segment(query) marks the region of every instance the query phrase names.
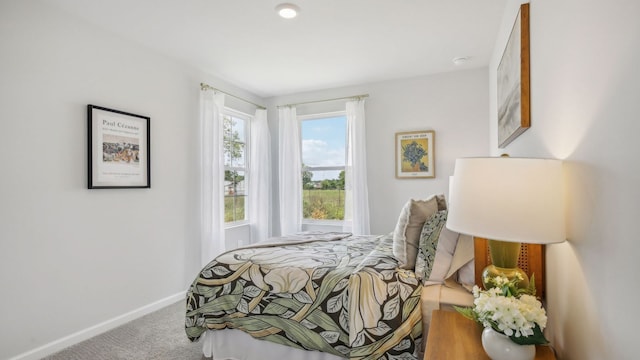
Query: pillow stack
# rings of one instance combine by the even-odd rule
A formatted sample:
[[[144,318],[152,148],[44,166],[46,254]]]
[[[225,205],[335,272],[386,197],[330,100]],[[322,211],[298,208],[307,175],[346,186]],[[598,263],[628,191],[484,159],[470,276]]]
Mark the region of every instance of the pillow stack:
[[[399,267],[402,269],[414,269],[419,243],[421,231],[427,219],[438,211],[438,202],[435,196],[425,200],[417,200],[411,199],[405,204],[400,213],[393,235],[393,254],[399,261]]]
[[[424,200],[409,200],[402,209],[393,233],[393,252],[399,262],[399,268],[414,270],[417,278],[421,280],[425,285],[436,284],[441,284],[455,276],[455,280],[464,285],[472,285],[474,281],[473,248],[472,240],[465,239],[458,244],[459,238],[465,237],[446,228],[447,208],[444,195],[437,195]]]

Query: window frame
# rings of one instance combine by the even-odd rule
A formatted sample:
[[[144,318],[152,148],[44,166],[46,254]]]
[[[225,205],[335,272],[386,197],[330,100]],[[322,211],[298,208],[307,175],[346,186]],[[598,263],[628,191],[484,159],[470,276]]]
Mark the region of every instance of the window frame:
[[[344,166],[318,166],[312,167],[308,166],[302,167],[302,171],[335,171],[333,170],[341,171],[339,170],[346,171],[347,155],[347,125],[346,120],[347,114],[346,110],[337,111],[298,115],[297,114],[297,119],[300,123],[300,130],[301,132],[300,137],[301,161],[304,157],[302,145],[303,138],[302,137],[302,122],[316,120],[339,117],[345,117],[345,149]],[[341,226],[344,224],[344,220],[334,219],[317,219],[305,218],[303,212],[302,217],[302,225],[333,226]],[[302,197],[304,200],[304,193]]]
[[[244,120],[244,162],[244,167],[224,165],[223,172],[230,171],[240,171],[244,172],[244,219],[242,220],[228,222],[223,219],[225,229],[233,228],[250,224],[249,213],[248,209],[250,205],[249,182],[251,181],[249,168],[250,158],[250,151],[251,147],[250,140],[251,123],[254,117],[253,115],[242,112],[225,106],[221,113],[223,117],[223,122],[226,116],[238,118]],[[223,199],[227,198],[225,185],[223,187]],[[224,152],[223,156],[226,156],[226,152]]]

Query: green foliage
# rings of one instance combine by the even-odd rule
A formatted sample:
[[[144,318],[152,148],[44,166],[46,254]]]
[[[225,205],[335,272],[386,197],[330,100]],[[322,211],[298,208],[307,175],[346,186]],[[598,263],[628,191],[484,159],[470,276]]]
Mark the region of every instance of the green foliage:
[[[538,324],[536,324],[533,330],[534,334],[526,337],[522,336],[518,337],[512,336],[509,337],[512,341],[520,345],[544,345],[550,343],[545,337],[542,330]]]
[[[241,158],[244,152],[244,143],[240,141],[238,132],[233,130],[233,128],[236,122],[232,117],[225,116],[223,120],[223,143],[224,151],[226,159],[229,163],[233,164],[236,160]]]
[[[478,318],[476,313],[475,312],[472,307],[461,307],[453,305],[454,309],[459,313],[468,319],[478,322]]]
[[[245,177],[241,175],[236,171],[225,170],[225,174],[224,179],[229,182],[233,185],[234,190],[236,189],[237,185],[245,179]]]
[[[307,169],[303,163],[303,170],[302,177],[303,189],[312,189],[313,185],[312,180],[313,174],[311,171],[305,170]]]
[[[517,278],[505,283],[493,284],[496,287],[500,288],[503,296],[510,296],[519,297],[524,294],[535,296],[536,295],[535,278],[535,274],[532,274],[527,287],[519,287],[519,281]],[[491,285],[491,278],[490,283]]]
[[[527,294],[530,295],[535,296],[537,290],[535,286],[535,274],[532,273],[530,278],[528,287],[524,288],[519,288],[514,296],[518,297],[523,294]]]
[[[241,195],[233,195],[231,196],[225,196],[224,203],[225,201],[225,222],[241,221],[245,219],[245,196]]]
[[[331,220],[344,220],[344,190],[338,189],[322,189],[306,189],[303,193],[303,217],[306,219]]]

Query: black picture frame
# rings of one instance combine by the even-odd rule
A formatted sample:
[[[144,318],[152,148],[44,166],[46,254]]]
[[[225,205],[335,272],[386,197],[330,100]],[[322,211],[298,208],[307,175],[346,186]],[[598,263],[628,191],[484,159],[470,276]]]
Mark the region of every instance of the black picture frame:
[[[88,189],[143,188],[150,188],[150,117],[139,115],[90,104],[87,107],[88,143]]]

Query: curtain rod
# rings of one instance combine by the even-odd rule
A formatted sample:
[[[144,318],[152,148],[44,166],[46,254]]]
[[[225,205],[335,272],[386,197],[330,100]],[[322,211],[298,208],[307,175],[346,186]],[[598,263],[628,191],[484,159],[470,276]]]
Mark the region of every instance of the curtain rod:
[[[257,108],[266,110],[266,107],[263,106],[250,101],[245,99],[229,93],[216,88],[204,83],[200,83],[201,89],[202,90],[212,90],[220,92],[247,103],[248,103],[257,107]]]
[[[321,100],[302,102],[290,104],[282,105],[278,105],[277,108],[287,107],[291,107],[299,105],[311,104],[315,103],[326,102],[349,99],[358,100],[360,100],[369,97],[369,94],[363,94],[359,95],[336,98]]]

